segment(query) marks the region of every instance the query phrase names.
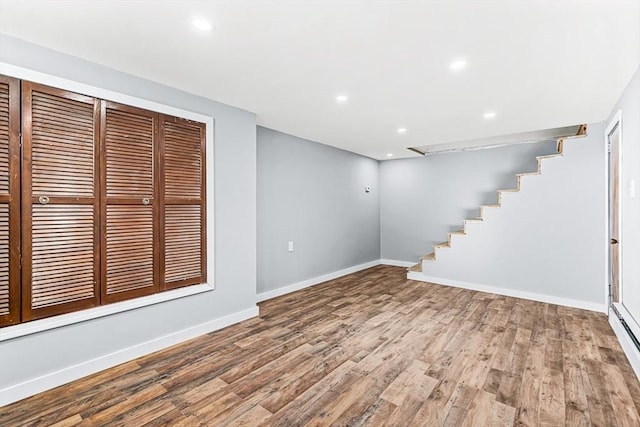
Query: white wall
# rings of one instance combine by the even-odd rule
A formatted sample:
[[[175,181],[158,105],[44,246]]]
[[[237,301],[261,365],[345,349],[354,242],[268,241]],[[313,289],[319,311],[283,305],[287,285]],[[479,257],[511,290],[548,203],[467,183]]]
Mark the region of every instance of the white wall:
[[[256,313],[256,123],[254,114],[113,70],[9,37],[0,35],[0,62],[37,71],[205,115],[215,119],[215,200],[207,200],[215,203],[215,291],[208,292],[51,330],[0,342],[0,404],[33,390],[37,391],[36,383],[54,385],[61,378],[73,378],[72,373],[100,366],[101,357],[124,350],[191,328],[208,327]],[[64,368],[71,368],[57,376]]]
[[[618,110],[622,110],[622,152],[621,175],[622,192],[621,203],[621,233],[620,244],[622,268],[621,275],[621,280],[623,296],[623,304],[633,317],[636,324],[640,326],[640,69],[638,69],[616,105],[607,121],[609,123]],[[635,181],[636,197],[632,199],[629,192],[632,179]]]
[[[436,251],[436,261],[423,261],[423,275],[435,283],[477,285],[498,288],[492,291],[514,295],[532,296],[536,299],[602,311],[606,309],[604,291],[607,246],[606,237],[606,216],[603,203],[605,193],[603,123],[589,124],[589,136],[565,141],[564,156],[542,160],[541,175],[523,176],[520,192],[503,194],[502,207],[485,210],[484,222],[469,224],[467,236],[454,237],[451,248]]]
[[[257,141],[258,199],[258,293],[262,294],[296,284],[309,279],[378,260],[380,256],[380,245],[378,161],[349,152],[258,126]],[[288,252],[288,241],[294,241],[294,252]],[[365,186],[371,186],[371,192],[365,193]]]

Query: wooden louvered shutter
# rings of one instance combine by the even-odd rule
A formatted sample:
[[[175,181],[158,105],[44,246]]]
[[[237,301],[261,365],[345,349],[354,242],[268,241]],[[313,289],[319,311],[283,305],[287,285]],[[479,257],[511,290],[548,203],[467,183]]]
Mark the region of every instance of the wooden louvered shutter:
[[[6,77],[0,75],[0,327],[18,323],[20,319],[20,212],[20,160],[19,156],[20,98],[20,84],[18,80]]]
[[[103,102],[101,118],[103,173],[104,190],[102,200],[102,234],[105,238],[102,243],[102,302],[118,301],[157,292],[157,271],[153,263],[157,258],[159,234],[156,224],[158,204],[156,193],[155,137],[157,114],[150,112],[109,102]]]
[[[169,289],[199,283],[206,282],[205,265],[205,172],[204,168],[205,154],[205,124],[167,116],[161,116],[160,127],[161,154],[163,167],[161,184],[164,210],[161,214],[163,226],[161,265],[162,289]]]
[[[22,290],[23,320],[30,320],[94,306],[100,302],[97,286],[99,266],[98,212],[97,165],[97,143],[100,100],[23,81],[22,92],[23,112],[22,215],[22,243],[23,247]]]

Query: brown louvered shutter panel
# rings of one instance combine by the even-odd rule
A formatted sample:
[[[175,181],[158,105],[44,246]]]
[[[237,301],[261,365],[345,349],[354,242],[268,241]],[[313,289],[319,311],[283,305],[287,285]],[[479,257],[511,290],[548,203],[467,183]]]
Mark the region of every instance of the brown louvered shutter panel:
[[[98,233],[97,144],[99,109],[99,100],[93,98],[23,81],[22,94],[23,106],[23,141],[22,230],[23,260],[22,280],[23,298],[23,320],[30,320],[98,305],[99,300],[97,285],[99,267],[98,261],[99,245]]]
[[[161,272],[163,290],[206,281],[205,266],[206,253],[205,248],[205,165],[205,125],[177,118],[162,116],[160,127],[163,172],[162,186],[164,203],[163,222],[163,244]]]
[[[20,84],[18,80],[6,77],[0,75],[0,327],[18,323],[20,319],[20,276],[19,272],[20,242],[20,180],[19,137],[20,115]]]
[[[102,235],[106,237],[103,243],[102,280],[102,302],[111,302],[154,293],[158,290],[156,268],[159,233],[156,227],[158,202],[156,197],[155,136],[157,114],[143,110],[103,101],[103,109],[101,117],[102,129],[103,176],[105,192],[102,200],[103,231]]]

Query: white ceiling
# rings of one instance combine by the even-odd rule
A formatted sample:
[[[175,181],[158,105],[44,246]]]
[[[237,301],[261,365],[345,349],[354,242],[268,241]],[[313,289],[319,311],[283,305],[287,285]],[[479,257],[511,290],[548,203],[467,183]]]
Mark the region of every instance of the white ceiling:
[[[261,125],[375,158],[414,156],[405,147],[418,147],[604,120],[640,63],[640,1],[373,1],[12,1],[0,0],[0,31],[51,48],[257,113]],[[217,30],[204,34],[194,29],[189,21],[196,15],[213,20]],[[448,70],[451,61],[464,57],[469,65],[457,74]],[[350,96],[346,104],[335,103],[338,93]],[[497,112],[493,120],[482,119],[488,110]],[[398,135],[397,127],[407,127],[407,134]]]

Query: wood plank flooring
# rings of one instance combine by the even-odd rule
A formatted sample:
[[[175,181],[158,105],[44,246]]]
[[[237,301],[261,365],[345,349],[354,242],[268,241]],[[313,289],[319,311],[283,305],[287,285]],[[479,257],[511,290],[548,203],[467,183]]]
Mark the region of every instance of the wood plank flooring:
[[[406,280],[403,268],[379,266],[260,304],[261,316],[105,371],[0,409],[0,426],[95,426],[99,425],[244,426],[506,426],[517,425],[544,426],[640,426],[640,385],[603,314]]]

